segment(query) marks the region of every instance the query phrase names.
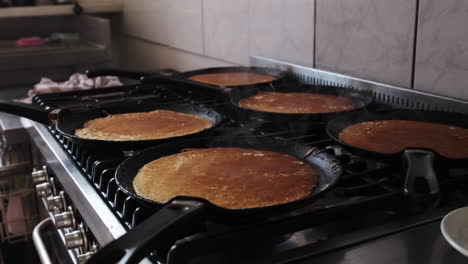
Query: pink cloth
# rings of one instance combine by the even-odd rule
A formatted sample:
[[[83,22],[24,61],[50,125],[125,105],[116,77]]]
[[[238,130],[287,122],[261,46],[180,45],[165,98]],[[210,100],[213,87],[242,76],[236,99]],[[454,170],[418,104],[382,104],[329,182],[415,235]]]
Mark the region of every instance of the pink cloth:
[[[24,38],[21,38],[15,42],[18,47],[31,47],[40,46],[44,44],[45,43],[45,39],[38,37],[28,37]]]
[[[63,92],[75,90],[83,90],[97,88],[101,88],[119,86],[123,85],[120,81],[118,77],[109,76],[105,76],[93,78],[89,78],[84,74],[74,73],[76,74],[71,75],[68,81],[60,83],[54,81],[50,79],[45,77],[41,78],[40,82],[35,85],[33,89],[28,91],[28,96],[31,97],[37,94]]]

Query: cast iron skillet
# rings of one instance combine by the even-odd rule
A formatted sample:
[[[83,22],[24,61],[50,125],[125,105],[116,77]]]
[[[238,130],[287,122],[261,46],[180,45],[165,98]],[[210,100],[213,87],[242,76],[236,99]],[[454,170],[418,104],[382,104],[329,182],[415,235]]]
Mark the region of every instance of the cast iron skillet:
[[[342,169],[338,161],[328,154],[316,148],[309,147],[288,141],[252,137],[234,138],[223,137],[219,138],[208,138],[201,140],[194,140],[176,141],[149,149],[127,159],[118,167],[115,176],[119,188],[142,204],[161,209],[151,217],[135,227],[121,237],[105,246],[87,262],[88,264],[97,263],[137,263],[150,252],[159,247],[177,239],[180,234],[187,234],[189,228],[202,221],[206,217],[218,222],[248,221],[262,219],[288,211],[311,202],[316,196],[331,188],[339,179]],[[244,209],[228,209],[217,206],[206,200],[196,197],[177,196],[165,203],[160,203],[143,198],[136,194],[132,184],[134,178],[142,166],[158,158],[178,153],[187,148],[208,148],[211,147],[237,147],[286,153],[301,159],[320,171],[318,186],[305,198],[295,201],[278,205],[265,207]]]
[[[317,85],[309,85],[301,84],[296,81],[292,81],[288,83],[283,78],[268,85],[253,85],[233,86],[226,89],[227,87],[211,86],[210,90],[215,90],[228,96],[233,114],[237,115],[241,118],[245,119],[254,118],[266,119],[270,121],[282,123],[284,122],[289,123],[297,121],[316,122],[325,120],[345,112],[355,111],[367,107],[373,102],[373,98],[368,94],[357,90],[344,88],[335,86]],[[356,108],[351,110],[345,111],[325,113],[296,114],[267,112],[250,109],[239,106],[239,101],[243,99],[256,94],[261,91],[295,92],[308,93],[330,94],[342,96],[349,98],[356,104]],[[196,75],[208,73],[225,72],[229,72],[230,67],[226,68],[212,68],[186,72],[178,75],[178,77],[187,78]],[[144,83],[157,83],[159,79],[150,77],[142,77],[141,80]],[[192,87],[204,88],[198,82],[194,82]],[[268,74],[269,68],[264,73]]]
[[[334,86],[318,85],[293,84],[292,86],[281,85],[277,87],[240,87],[232,90],[230,94],[230,104],[236,108],[236,113],[242,118],[248,118],[252,117],[274,121],[282,122],[301,121],[311,121],[313,122],[326,120],[340,114],[359,110],[367,107],[373,102],[373,98],[369,94],[356,90]],[[355,103],[356,107],[352,110],[324,113],[294,114],[290,113],[278,113],[259,111],[239,106],[240,101],[245,98],[256,95],[259,91],[272,91],[288,93],[287,92],[328,94],[346,97],[350,99]]]
[[[250,72],[268,75],[276,77],[276,79],[272,81],[268,82],[247,85],[229,86],[220,86],[227,88],[238,88],[254,86],[258,87],[264,86],[268,86],[272,87],[276,86],[280,83],[286,78],[287,74],[286,72],[270,68],[254,67],[216,67],[214,68],[208,68],[191,71],[184,72],[177,75],[177,77],[182,78],[188,80],[190,77],[203,74],[223,73],[236,72]],[[143,77],[142,80],[150,81],[152,77]],[[229,92],[229,89],[224,89],[224,91]],[[216,87],[221,87],[219,86],[213,85]]]
[[[55,125],[58,132],[75,144],[93,149],[116,150],[136,150],[178,139],[188,139],[194,137],[209,135],[219,125],[222,120],[221,114],[214,110],[206,107],[195,105],[186,105],[182,104],[174,105],[168,104],[154,105],[153,103],[129,102],[122,102],[110,104],[82,107],[66,108],[62,110],[54,109],[44,109],[40,106],[9,101],[0,99],[0,111],[20,116],[48,125]],[[163,139],[118,141],[86,139],[76,136],[75,133],[76,129],[83,128],[86,122],[90,120],[114,114],[138,112],[146,112],[158,109],[168,110],[200,116],[209,119],[213,124],[213,126],[200,132],[182,136]]]
[[[437,166],[446,167],[462,164],[468,162],[468,159],[450,159],[430,149],[412,148],[405,149],[397,153],[391,154],[382,153],[359,148],[344,142],[339,139],[339,135],[345,128],[355,124],[368,121],[385,120],[407,120],[445,124],[468,128],[468,116],[456,113],[451,113],[431,111],[401,110],[394,110],[390,111],[360,112],[353,113],[341,116],[329,122],[326,129],[328,135],[336,141],[353,151],[379,159],[394,163],[401,163],[402,155],[404,160],[404,165],[406,168],[406,177],[404,185],[404,193],[411,202],[419,203],[421,199],[427,199],[427,203],[439,200],[439,186],[437,177],[434,166],[436,160]],[[427,190],[421,190],[421,183],[427,186]]]
[[[310,122],[314,123],[324,121],[343,113],[356,111],[367,107],[373,102],[373,98],[368,94],[361,91],[334,86],[318,85],[305,85],[297,82],[287,83],[285,81],[286,73],[270,69],[249,67],[223,67],[219,68],[210,68],[187,72],[179,74],[175,78],[141,72],[136,72],[121,70],[104,69],[102,70],[87,71],[88,76],[92,77],[106,75],[115,75],[123,77],[138,78],[144,83],[152,84],[165,83],[178,84],[201,89],[210,90],[229,97],[230,106],[229,109],[232,115],[236,115],[243,120],[253,118],[266,119],[273,122],[278,123]],[[243,99],[256,94],[261,91],[297,92],[306,93],[332,94],[349,98],[356,104],[356,108],[346,111],[323,113],[297,114],[267,112],[250,109],[239,106],[239,101]],[[210,73],[237,72],[244,72],[251,72],[251,71],[268,74],[279,77],[278,79],[269,83],[263,83],[255,85],[248,85],[224,87],[207,84],[188,80],[191,76]]]
[[[217,92],[228,93],[232,87],[259,86],[274,86],[284,80],[286,76],[286,72],[274,69],[255,67],[218,67],[214,68],[209,68],[187,72],[186,72],[172,76],[167,76],[156,73],[141,72],[121,69],[105,69],[87,70],[86,73],[89,78],[93,77],[110,75],[140,80],[145,83],[155,83],[159,84],[164,83],[178,85],[188,85],[196,88],[200,88]],[[228,72],[250,72],[269,75],[276,77],[274,81],[249,85],[233,86],[218,86],[190,80],[188,78],[195,75],[214,73],[225,73]]]

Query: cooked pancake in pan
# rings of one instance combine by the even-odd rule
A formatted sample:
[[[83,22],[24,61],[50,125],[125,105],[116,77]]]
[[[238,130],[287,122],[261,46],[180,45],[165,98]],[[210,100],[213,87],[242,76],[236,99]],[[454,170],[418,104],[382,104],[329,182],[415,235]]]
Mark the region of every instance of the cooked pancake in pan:
[[[216,73],[202,74],[196,75],[189,77],[189,80],[204,83],[220,86],[231,86],[250,85],[269,82],[276,80],[277,78],[273,76],[269,75],[250,72],[227,72],[223,73]]]
[[[345,128],[339,134],[339,139],[348,144],[363,149],[376,152],[390,154],[399,152],[407,148],[424,148],[431,149],[448,158],[468,158],[468,129],[454,126],[436,123],[414,121],[402,120],[381,120],[379,121],[373,121],[358,123]]]
[[[205,149],[195,149],[157,159],[143,166],[134,179],[133,184],[136,193],[144,198],[163,203],[176,196],[190,196],[203,198],[220,207],[231,209],[240,209],[270,206],[294,201],[305,197],[312,193],[318,182],[318,171],[293,156],[281,153],[239,148],[209,148]]]
[[[84,127],[75,131],[76,136],[83,138],[91,139],[115,141],[124,141],[162,139],[186,135],[202,131],[209,128],[213,125],[209,119],[195,115],[166,110],[157,110],[149,112],[145,112],[118,114],[92,120],[85,123]]]
[[[304,114],[325,113],[345,111],[354,109],[356,106],[352,100],[346,97],[328,94],[310,93],[297,93],[293,92],[289,93],[263,91],[251,96],[243,99],[239,101],[239,106],[250,109],[259,111],[276,113],[299,114]]]

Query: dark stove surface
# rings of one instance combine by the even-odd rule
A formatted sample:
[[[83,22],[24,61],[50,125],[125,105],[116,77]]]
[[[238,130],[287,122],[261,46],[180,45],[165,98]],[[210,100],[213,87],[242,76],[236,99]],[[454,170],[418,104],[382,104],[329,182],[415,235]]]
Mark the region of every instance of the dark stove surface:
[[[445,168],[441,179],[442,197],[440,203],[429,208],[416,208],[409,206],[402,192],[404,173],[400,167],[351,154],[327,137],[323,131],[324,123],[318,123],[305,127],[288,124],[275,124],[265,120],[237,120],[228,117],[226,123],[217,130],[217,135],[231,135],[277,137],[321,148],[335,155],[342,163],[345,172],[338,185],[307,207],[257,223],[235,226],[225,226],[209,222],[194,229],[193,235],[177,241],[169,249],[157,251],[152,257],[167,263],[283,263],[299,261],[303,263],[340,263],[376,263],[372,259],[381,251],[381,263],[396,263],[399,258],[404,263],[423,263],[410,258],[419,254],[409,254],[405,259],[400,252],[393,258],[391,251],[373,249],[387,240],[400,242],[410,252],[417,240],[409,234],[422,234],[421,239],[438,236],[435,242],[440,243],[440,235],[424,233],[428,226],[436,225],[443,216],[453,209],[467,205],[468,198],[468,168]],[[36,95],[34,103],[47,107],[59,107],[111,103],[132,100],[150,100],[156,104],[167,103],[182,103],[201,104],[215,108],[229,116],[228,105],[218,96],[193,90],[154,85],[135,86],[101,89],[63,94]],[[83,172],[83,177],[87,177],[125,227],[130,228],[153,214],[157,209],[143,207],[118,189],[113,176],[117,166],[129,153],[98,153],[73,145],[50,128]],[[421,244],[430,242],[424,241],[413,247],[424,255]],[[347,252],[358,252],[350,258]],[[359,245],[367,245],[362,251]]]

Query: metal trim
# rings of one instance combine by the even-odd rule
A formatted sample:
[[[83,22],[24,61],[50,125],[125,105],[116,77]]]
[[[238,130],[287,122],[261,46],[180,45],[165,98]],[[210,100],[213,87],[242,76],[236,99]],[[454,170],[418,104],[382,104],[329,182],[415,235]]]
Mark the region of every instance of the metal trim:
[[[65,151],[45,126],[21,117],[23,125],[42,154],[48,166],[59,180],[66,192],[73,202],[73,205],[80,213],[85,218],[86,224],[92,232],[100,245],[104,245],[126,233],[126,230],[96,191],[87,180],[83,176],[81,171],[72,161]]]

